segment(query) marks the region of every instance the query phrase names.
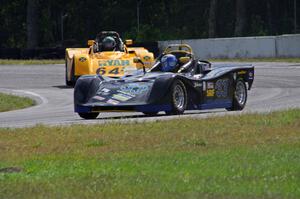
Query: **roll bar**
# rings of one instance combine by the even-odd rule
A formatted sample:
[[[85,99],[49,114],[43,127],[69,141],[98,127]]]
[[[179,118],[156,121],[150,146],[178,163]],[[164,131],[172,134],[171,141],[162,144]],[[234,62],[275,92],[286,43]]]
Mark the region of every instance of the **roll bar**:
[[[192,54],[193,54],[192,48],[187,44],[173,44],[169,45],[164,51],[163,54],[167,54],[171,53],[175,51],[176,52],[181,52],[179,51],[186,52]]]

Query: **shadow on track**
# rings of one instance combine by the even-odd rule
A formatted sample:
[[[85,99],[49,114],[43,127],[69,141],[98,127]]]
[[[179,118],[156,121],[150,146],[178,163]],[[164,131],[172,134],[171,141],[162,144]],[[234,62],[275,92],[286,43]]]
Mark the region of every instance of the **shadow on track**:
[[[174,117],[176,120],[176,116],[186,116],[199,115],[213,113],[217,113],[228,112],[224,110],[215,110],[211,111],[199,111],[187,112],[181,115],[167,115],[163,113],[162,112],[156,115],[152,116],[145,115],[143,114],[137,115],[119,116],[113,116],[101,117],[101,112],[100,115],[95,119],[93,120],[103,121],[108,120],[106,121],[113,120],[120,120],[124,119],[124,120],[128,119],[151,118],[169,118]],[[84,120],[86,119],[81,119]]]
[[[66,89],[73,89],[73,87],[64,85],[55,85],[57,86],[52,86],[53,88]]]

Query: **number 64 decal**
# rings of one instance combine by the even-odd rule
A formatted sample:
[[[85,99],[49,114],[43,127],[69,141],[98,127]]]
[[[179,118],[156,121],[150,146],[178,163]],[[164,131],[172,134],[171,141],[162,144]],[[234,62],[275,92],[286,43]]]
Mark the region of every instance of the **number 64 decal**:
[[[109,70],[105,67],[101,67],[97,69],[96,74],[101,75],[110,74],[117,75],[123,72],[123,69],[119,67],[116,67],[110,70]]]

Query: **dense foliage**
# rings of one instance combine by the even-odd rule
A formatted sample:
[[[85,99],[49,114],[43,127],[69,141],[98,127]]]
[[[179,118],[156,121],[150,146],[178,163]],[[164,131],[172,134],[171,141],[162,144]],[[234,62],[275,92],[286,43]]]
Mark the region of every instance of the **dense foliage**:
[[[221,37],[286,34],[295,32],[294,21],[294,3],[298,0],[178,0],[162,0],[158,1],[148,0],[91,0],[87,1],[71,0],[60,1],[56,0],[1,0],[0,7],[0,47],[22,47],[35,46],[44,47],[61,45],[62,36],[61,31],[62,16],[65,15],[64,20],[64,36],[65,46],[69,43],[84,44],[88,38],[93,38],[101,30],[117,30],[124,38],[132,38],[141,41],[174,39],[195,38]],[[138,1],[140,10],[140,25],[138,34],[137,21],[137,7]],[[30,40],[37,40],[28,46],[28,37]],[[296,6],[300,12],[300,1]],[[36,8],[37,12],[33,12]]]

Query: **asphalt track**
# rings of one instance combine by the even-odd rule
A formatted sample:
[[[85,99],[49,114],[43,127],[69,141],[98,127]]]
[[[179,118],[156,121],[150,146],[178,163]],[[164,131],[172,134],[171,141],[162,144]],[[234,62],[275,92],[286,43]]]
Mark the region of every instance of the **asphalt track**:
[[[255,78],[253,88],[248,95],[248,101],[245,109],[241,112],[228,112],[223,109],[200,111],[187,111],[184,115],[178,116],[166,116],[162,113],[155,117],[147,117],[140,113],[130,112],[110,113],[101,113],[96,120],[83,120],[78,115],[73,112],[73,88],[64,86],[64,65],[0,65],[0,92],[11,93],[23,96],[28,96],[37,100],[39,105],[21,110],[0,113],[0,128],[13,127],[22,127],[33,126],[38,124],[49,125],[89,124],[102,123],[114,121],[129,122],[154,121],[182,117],[197,117],[201,118],[218,115],[241,114],[251,112],[256,112],[263,113],[278,110],[282,110],[290,108],[300,107],[300,63],[252,63],[255,67]]]

